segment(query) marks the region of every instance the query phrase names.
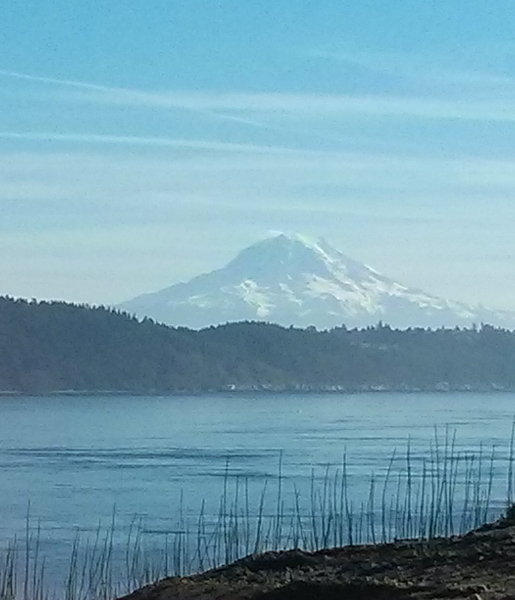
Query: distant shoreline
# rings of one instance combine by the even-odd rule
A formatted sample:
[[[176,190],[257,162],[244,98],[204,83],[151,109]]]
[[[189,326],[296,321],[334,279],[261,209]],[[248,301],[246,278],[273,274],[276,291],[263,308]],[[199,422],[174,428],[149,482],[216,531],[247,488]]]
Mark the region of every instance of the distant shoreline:
[[[448,394],[452,393],[469,394],[496,393],[515,393],[515,388],[503,388],[499,386],[454,387],[401,388],[383,388],[379,386],[371,386],[363,389],[330,389],[322,387],[304,388],[300,389],[290,388],[221,389],[162,391],[104,390],[64,390],[40,391],[0,390],[0,397],[60,397],[71,396],[75,397],[88,396],[124,396],[141,397],[148,396],[152,397],[201,396],[231,395],[238,396],[283,394],[288,395],[308,395],[313,394],[338,395],[387,394],[391,393],[400,394]]]

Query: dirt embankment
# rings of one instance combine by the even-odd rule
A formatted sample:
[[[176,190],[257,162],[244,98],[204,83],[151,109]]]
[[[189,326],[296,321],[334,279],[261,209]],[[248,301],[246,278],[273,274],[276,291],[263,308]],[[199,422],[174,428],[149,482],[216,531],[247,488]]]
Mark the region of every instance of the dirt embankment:
[[[251,556],[224,567],[188,577],[166,579],[125,596],[124,600],[396,600],[407,598],[424,599],[461,599],[486,600],[515,599],[515,523],[501,521],[459,537],[426,541],[402,541],[390,544],[358,546],[325,550],[313,553],[297,550],[274,552]]]

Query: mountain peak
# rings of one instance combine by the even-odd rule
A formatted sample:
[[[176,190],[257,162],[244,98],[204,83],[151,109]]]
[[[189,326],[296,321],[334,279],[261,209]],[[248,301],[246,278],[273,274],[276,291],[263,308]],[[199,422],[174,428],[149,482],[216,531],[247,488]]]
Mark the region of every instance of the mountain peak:
[[[345,324],[350,327],[371,325],[381,321],[397,327],[415,327],[464,326],[482,322],[505,326],[515,325],[515,314],[495,312],[450,301],[407,287],[348,257],[333,247],[323,238],[313,239],[300,234],[289,235],[282,233],[259,241],[244,249],[226,266],[213,272],[197,276],[188,282],[173,285],[158,292],[143,295],[122,304],[118,307],[139,316],[149,316],[161,322],[198,328],[230,321],[253,320],[264,320],[286,325],[306,326],[313,325],[323,329]]]
[[[299,234],[291,235],[281,234],[257,242],[241,251],[234,260],[229,263],[225,269],[235,279],[251,279],[262,285],[276,287],[278,283],[284,283],[297,279],[305,274],[318,277],[332,279],[335,269],[341,272],[351,269],[357,264],[332,247],[323,239],[314,240]]]
[[[282,252],[289,253],[303,249],[308,249],[316,251],[320,251],[323,240],[310,238],[301,234],[289,234],[282,233],[268,237],[258,241],[241,251],[240,254],[249,251],[257,251],[262,252],[272,248],[277,252]]]
[[[321,254],[328,253],[333,253],[342,254],[331,246],[323,237],[315,238],[299,233],[288,234],[284,233],[279,234],[266,238],[257,242],[250,247],[274,246],[287,250],[293,250],[303,248],[309,249]]]

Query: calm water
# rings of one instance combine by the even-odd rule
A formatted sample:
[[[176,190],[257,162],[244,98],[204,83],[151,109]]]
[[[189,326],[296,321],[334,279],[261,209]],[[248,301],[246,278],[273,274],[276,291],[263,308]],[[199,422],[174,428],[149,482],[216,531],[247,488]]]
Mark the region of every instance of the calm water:
[[[202,499],[206,501],[206,512],[216,514],[227,476],[247,481],[253,503],[268,479],[271,491],[276,482],[280,459],[286,502],[293,493],[293,481],[302,495],[309,495],[313,468],[317,479],[323,479],[327,465],[340,466],[345,451],[355,502],[365,501],[371,472],[383,473],[395,447],[400,461],[409,437],[414,463],[429,454],[429,443],[434,439],[436,426],[442,440],[446,431],[456,431],[457,450],[477,452],[481,443],[489,451],[495,444],[497,456],[507,456],[515,404],[514,394],[378,394],[350,395],[285,395],[170,397],[2,397],[0,401],[0,543],[24,532],[29,500],[31,519],[40,521],[42,534],[56,564],[67,557],[76,529],[94,532],[100,522],[109,525],[114,510],[118,527],[126,528],[136,515],[144,517],[145,529],[158,535],[175,529],[181,496],[184,515],[198,515]],[[506,498],[505,460],[497,461],[493,489],[493,507],[501,507]]]

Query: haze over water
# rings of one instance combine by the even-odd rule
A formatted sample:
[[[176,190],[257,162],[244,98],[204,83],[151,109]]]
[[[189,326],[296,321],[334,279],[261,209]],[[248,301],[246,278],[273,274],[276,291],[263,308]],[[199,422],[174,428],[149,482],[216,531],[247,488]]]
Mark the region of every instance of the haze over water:
[[[0,537],[2,543],[24,532],[28,503],[33,521],[40,520],[42,536],[50,551],[48,571],[58,571],[66,562],[77,529],[94,533],[100,521],[108,527],[115,510],[117,526],[126,530],[137,515],[144,518],[144,527],[159,541],[164,533],[176,530],[181,494],[184,513],[194,519],[204,498],[208,516],[217,512],[226,477],[247,480],[254,509],[266,480],[273,500],[281,454],[285,503],[292,502],[294,482],[302,498],[308,498],[313,468],[317,483],[322,483],[327,465],[338,469],[346,452],[352,498],[355,503],[365,502],[371,473],[382,475],[395,448],[401,462],[409,439],[415,468],[423,457],[429,458],[429,447],[437,429],[442,444],[447,426],[449,433],[456,431],[456,452],[477,451],[482,443],[486,455],[496,445],[496,467],[493,484],[492,509],[499,514],[506,502],[506,463],[515,404],[515,394],[407,394],[379,393],[350,395],[281,394],[243,395],[211,395],[191,397],[64,397],[2,397],[0,401]]]

